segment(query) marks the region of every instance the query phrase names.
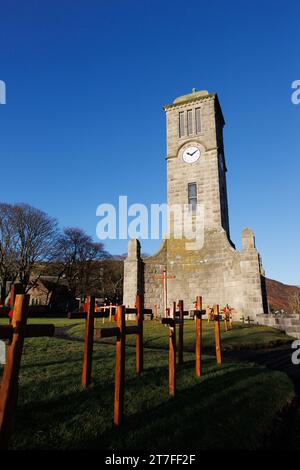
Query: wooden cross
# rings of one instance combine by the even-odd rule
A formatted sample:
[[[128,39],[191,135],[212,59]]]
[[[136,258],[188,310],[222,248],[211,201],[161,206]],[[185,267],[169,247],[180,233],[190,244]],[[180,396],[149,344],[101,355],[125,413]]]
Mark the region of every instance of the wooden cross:
[[[10,305],[14,306],[15,300],[17,295],[25,293],[23,287],[21,283],[16,283],[11,286],[10,297]]]
[[[231,313],[232,309],[227,305],[222,310],[224,317],[224,325],[226,333],[229,329],[232,329],[232,315]]]
[[[100,306],[97,311],[99,311],[101,312],[102,310],[107,311],[108,309],[109,313],[109,322],[113,321],[112,320],[113,308],[114,310],[117,306],[118,305],[114,306],[111,302],[109,305],[104,304],[104,306]],[[103,324],[104,322],[104,318],[106,317],[103,317]]]
[[[86,312],[71,312],[67,315],[69,319],[78,319],[85,318],[86,322],[85,323],[84,350],[83,360],[82,377],[82,386],[85,388],[89,386],[91,382],[92,363],[93,353],[94,332],[95,328],[95,318],[107,318],[109,315],[109,311],[105,310],[104,312],[95,312],[95,300],[94,296],[87,296],[86,303]]]
[[[158,307],[156,303],[154,306],[154,320],[158,320]]]
[[[137,315],[136,319],[137,321],[138,331],[136,335],[136,371],[138,375],[142,373],[143,369],[143,316],[144,314],[142,308],[142,298],[139,294],[136,297],[136,304],[135,304],[137,311]]]
[[[11,321],[10,312],[13,311],[15,300],[17,295],[25,293],[24,292],[24,290],[22,284],[18,283],[14,283],[16,284],[12,284],[8,298],[9,298],[9,303],[5,306],[9,307],[9,312],[8,310],[7,315],[9,318],[9,323],[11,323]]]
[[[124,401],[125,379],[125,353],[126,337],[125,306],[118,306],[116,310],[116,327],[104,328],[97,329],[96,332],[98,338],[106,338],[115,337],[116,339],[115,375],[114,408],[114,423],[117,427],[124,421]]]
[[[98,338],[106,338],[115,337],[116,339],[115,375],[114,410],[114,423],[117,427],[124,421],[124,398],[125,376],[125,353],[126,337],[125,306],[118,306],[116,312],[116,327],[96,329],[96,334]]]
[[[229,319],[230,329],[234,328],[233,327],[232,313],[233,309],[234,311],[235,309],[231,307],[227,304],[226,307],[226,309],[228,313]]]
[[[114,423],[117,427],[123,422],[124,418],[124,402],[125,380],[125,357],[126,335],[125,328],[126,330],[125,317],[125,306],[121,306],[117,308],[117,326],[118,330],[116,344],[116,353],[115,376],[115,382],[114,405]]]
[[[118,427],[124,420],[124,396],[125,374],[125,355],[126,335],[137,334],[136,345],[136,365],[137,373],[140,374],[143,369],[143,313],[141,296],[137,295],[136,300],[136,309],[125,309],[125,306],[117,306],[117,327],[107,328],[102,328],[97,330],[97,337],[101,338],[116,337],[116,354],[115,383],[114,406],[114,424]],[[137,325],[126,326],[125,317],[128,313],[137,313]]]
[[[82,376],[82,386],[86,388],[90,385],[91,381],[94,335],[95,331],[97,337],[101,338],[118,336],[119,332],[118,328],[114,327],[110,328],[95,328],[95,318],[107,318],[110,314],[109,308],[102,311],[95,311],[95,298],[92,296],[87,296],[87,312],[71,312],[68,314],[68,318],[73,319],[85,318],[86,322],[85,325],[84,348]],[[137,334],[136,343],[136,366],[137,374],[141,374],[143,367],[143,316],[146,314],[152,314],[152,309],[142,309],[142,303],[141,296],[137,295],[136,298],[136,308],[125,308],[125,314],[136,314],[137,326],[130,326],[126,327],[126,334]],[[115,306],[116,310],[118,310],[118,306]]]
[[[86,314],[83,312],[86,317],[85,329],[84,350],[83,362],[82,375],[82,386],[86,388],[90,384],[91,380],[92,362],[94,333],[95,319],[99,316],[95,314],[101,313],[101,318],[106,312],[103,315],[102,312],[95,312],[95,298],[92,296],[88,296],[86,301],[87,307],[87,312]]]
[[[176,392],[176,322],[175,315],[173,319],[172,317],[166,318],[166,317],[161,319],[161,323],[169,326],[169,396],[175,396]],[[173,304],[173,314],[176,310],[176,301]]]
[[[176,278],[176,276],[174,275],[167,276],[167,271],[165,268],[163,271],[163,274],[158,276],[154,276],[153,279],[163,280],[163,284],[164,300],[164,307],[165,317],[169,316],[168,315],[167,310],[168,301],[167,294],[167,280]]]
[[[184,305],[183,300],[179,300],[177,306],[179,311],[175,310],[174,312],[174,306],[173,309],[173,317],[177,319],[176,323],[179,325],[178,336],[178,364],[183,364],[183,360],[184,340],[184,316],[186,316],[190,313],[186,311],[184,311]]]
[[[196,362],[195,367],[196,377],[200,377],[202,373],[202,316],[206,314],[206,310],[202,310],[202,297],[197,295],[195,303],[195,308],[196,308],[193,312],[196,323],[196,339],[195,350]]]
[[[245,320],[245,317],[244,316],[240,318],[240,321],[241,319],[244,324],[246,320],[248,324],[248,326],[250,326],[250,323],[255,321],[248,316]]]
[[[216,357],[218,366],[220,366],[222,362],[221,345],[220,325],[219,305],[214,305],[213,308],[214,319],[215,331],[215,339]]]
[[[21,295],[16,295],[12,320],[10,325],[6,325],[0,326],[0,339],[4,339],[9,340],[7,348],[6,358],[6,362],[3,373],[0,391],[0,449],[4,449],[8,447],[9,438],[17,405],[19,373],[23,348],[25,338],[32,337],[53,336],[55,331],[55,326],[52,324],[39,325],[41,324],[27,325],[27,320],[30,295]]]
[[[226,333],[228,330],[228,321],[229,319],[227,313],[226,308],[222,310],[224,314],[224,327]]]
[[[179,300],[178,304],[179,310],[179,325],[178,346],[178,362],[179,364],[183,364],[183,355],[184,327],[184,307],[183,300]]]
[[[207,316],[207,320],[209,324],[210,320],[214,318],[213,312],[213,308],[212,308],[208,305],[207,304],[206,310]]]
[[[138,375],[142,373],[143,369],[143,323],[144,315],[152,313],[152,309],[142,309],[142,296],[138,294],[136,296],[135,308],[125,308],[125,315],[132,314],[136,314],[136,318],[137,326],[130,326],[126,327],[126,334],[136,334],[136,371]]]

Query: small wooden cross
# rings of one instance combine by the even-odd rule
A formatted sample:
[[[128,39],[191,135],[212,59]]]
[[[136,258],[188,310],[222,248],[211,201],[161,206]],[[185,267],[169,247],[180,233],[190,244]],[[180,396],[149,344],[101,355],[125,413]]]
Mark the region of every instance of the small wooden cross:
[[[197,295],[195,303],[195,308],[196,308],[193,312],[195,320],[196,320],[196,333],[195,350],[196,362],[195,367],[196,377],[200,377],[202,373],[202,316],[206,314],[206,310],[202,310],[202,297]]]
[[[161,323],[169,326],[169,396],[175,396],[176,392],[176,322],[175,315],[173,319],[172,317],[166,318],[166,317],[161,319]],[[173,303],[173,312],[177,311],[176,310],[176,302]]]
[[[7,448],[10,434],[17,405],[19,373],[24,343],[25,338],[34,337],[53,336],[55,331],[55,326],[52,324],[39,325],[41,324],[27,325],[27,320],[30,295],[18,294],[15,299],[13,315],[12,320],[10,325],[0,326],[0,339],[5,339],[9,340],[7,348],[6,361],[3,372],[0,393],[0,449]]]
[[[83,362],[82,375],[82,386],[85,388],[89,386],[91,382],[92,363],[93,353],[94,332],[95,328],[95,318],[109,318],[109,310],[95,312],[95,300],[94,296],[87,296],[86,303],[86,312],[71,312],[67,315],[69,319],[80,319],[85,318],[86,322],[85,325],[84,348]]]
[[[228,303],[222,310],[224,321],[225,331],[227,332],[230,328],[230,331],[233,327],[232,318],[232,308],[228,306]]]
[[[227,308],[226,307],[221,310],[223,314],[224,324],[224,328],[226,333],[228,330],[228,326],[229,316],[227,310]]]
[[[219,305],[214,305],[213,308],[214,317],[215,331],[215,339],[216,357],[218,366],[220,366],[222,362],[221,343],[220,324],[220,322]]]
[[[184,311],[184,304],[183,300],[179,300],[178,303],[177,308],[178,306],[178,312],[175,308],[175,312],[173,309],[173,317],[177,319],[178,318],[179,319],[175,322],[179,325],[178,336],[178,364],[183,364],[183,360],[184,340],[184,316],[186,316],[190,313],[186,311]],[[176,308],[176,303],[175,306]]]
[[[142,309],[142,296],[138,294],[136,296],[135,308],[125,308],[125,315],[132,314],[136,314],[136,319],[137,325],[129,326],[126,327],[126,334],[136,334],[136,371],[138,375],[142,373],[143,369],[143,322],[145,314],[152,314],[152,309]]]
[[[111,301],[109,305],[104,304],[104,306],[102,306],[98,307],[97,311],[109,311],[109,322],[113,321],[112,320],[113,308],[114,310],[117,306],[116,304],[115,306],[111,303]],[[104,322],[105,316],[104,318],[103,316],[103,324]],[[96,328],[96,325],[95,326]]]
[[[245,323],[245,320],[248,324],[249,327],[252,321],[253,322],[255,321],[248,316],[246,319],[244,316],[239,319],[243,321],[243,323]]]
[[[213,309],[214,308],[212,308],[208,305],[207,304],[206,311],[207,315],[207,319],[208,323],[214,318]]]
[[[87,306],[87,312],[72,312],[68,314],[68,318],[74,319],[81,318],[85,318],[86,322],[85,326],[84,349],[82,375],[82,387],[88,387],[91,382],[94,336],[94,332],[98,338],[118,337],[119,330],[117,327],[107,328],[95,328],[95,318],[108,318],[110,314],[109,308],[102,311],[95,311],[95,298],[92,296],[88,296],[86,304]],[[130,326],[126,327],[125,334],[136,334],[136,366],[137,374],[141,373],[143,369],[143,318],[145,314],[152,315],[152,309],[142,309],[142,303],[141,296],[137,295],[136,298],[136,308],[125,308],[125,314],[136,314],[137,326]],[[117,312],[119,307],[120,306],[115,306]]]
[[[107,328],[102,328],[97,330],[97,337],[101,338],[116,337],[116,353],[115,384],[114,407],[114,424],[118,427],[124,420],[124,398],[125,376],[125,355],[126,335],[137,334],[136,347],[136,365],[138,374],[142,373],[143,365],[143,314],[141,297],[138,295],[136,299],[136,309],[125,309],[125,306],[117,306],[117,327]],[[125,317],[127,313],[137,313],[137,325],[126,326]]]
[[[115,337],[116,339],[115,373],[115,381],[114,404],[114,423],[117,427],[124,421],[124,399],[125,377],[125,355],[126,335],[125,330],[126,326],[125,319],[125,306],[118,306],[116,312],[116,320],[117,326],[115,327],[97,329],[96,334],[98,338],[108,338]]]
[[[168,303],[167,292],[167,280],[170,279],[174,279],[177,277],[174,275],[167,275],[167,271],[165,268],[162,275],[154,276],[153,279],[162,280],[163,280],[163,284],[164,300],[164,307],[165,317],[169,316],[168,315],[167,308]]]
[[[6,316],[8,316],[9,320],[9,323],[11,323],[11,312],[13,311],[14,307],[15,300],[17,295],[22,294],[24,294],[24,290],[22,284],[18,283],[15,283],[11,286],[9,295],[6,300],[9,303],[6,303],[6,307],[10,308],[9,309]]]

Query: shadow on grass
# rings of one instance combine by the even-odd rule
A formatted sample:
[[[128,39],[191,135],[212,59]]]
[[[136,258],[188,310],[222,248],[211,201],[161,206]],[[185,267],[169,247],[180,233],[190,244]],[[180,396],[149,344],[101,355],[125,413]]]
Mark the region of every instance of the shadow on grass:
[[[294,350],[291,347],[291,342],[274,349],[267,349],[248,351],[234,351],[225,353],[225,357],[233,360],[236,359],[244,361],[250,361],[264,366],[270,369],[285,372],[293,382],[297,393],[299,402],[300,402],[300,368],[292,363],[291,357]]]
[[[214,367],[214,358],[206,357],[204,361],[205,375],[198,381],[191,372],[194,367],[194,361],[186,361],[183,368],[178,368],[178,392],[175,398],[168,398],[168,372],[166,363],[147,368],[141,376],[137,378],[131,368],[134,358],[130,359],[125,395],[126,411],[126,420],[124,425],[118,429],[112,426],[114,386],[112,372],[111,381],[107,382],[107,367],[100,371],[95,369],[95,380],[92,386],[85,390],[74,384],[74,373],[58,378],[56,395],[52,397],[46,394],[45,399],[29,401],[18,407],[17,424],[13,443],[18,442],[18,448],[103,449],[129,449],[133,448],[164,449],[172,450],[178,448],[220,449],[227,448],[258,448],[263,435],[270,427],[275,410],[271,410],[272,400],[269,407],[262,406],[262,399],[266,400],[274,387],[274,380],[265,368],[239,365],[230,362],[219,368]],[[47,380],[39,382],[41,394],[49,385]],[[253,391],[261,395],[260,399],[253,400]],[[28,396],[30,392],[31,382],[24,390]],[[63,395],[64,387],[69,387],[68,391]]]
[[[28,349],[22,369],[20,396],[12,447],[22,449],[66,449],[91,448],[116,449],[146,448],[153,449],[200,448],[204,449],[227,448],[259,448],[262,438],[272,427],[274,417],[287,402],[291,394],[291,383],[283,375],[249,363],[242,364],[231,358],[226,359],[221,368],[217,368],[214,356],[203,356],[203,378],[196,380],[194,372],[194,354],[186,353],[184,367],[179,367],[177,376],[178,394],[173,400],[168,397],[168,349],[154,346],[144,349],[145,372],[138,378],[135,374],[135,350],[129,347],[126,353],[126,386],[125,390],[126,422],[119,430],[112,425],[114,388],[114,347],[95,345],[93,360],[92,386],[86,390],[81,387],[81,375],[83,344],[53,340],[53,344],[35,341]],[[45,360],[46,351],[53,351]],[[41,361],[34,364],[33,357]],[[62,361],[60,354],[66,354]]]
[[[264,382],[265,370],[250,367],[242,370],[223,371],[192,386],[180,389],[177,394],[176,398],[168,398],[165,402],[141,412],[127,416],[125,424],[119,429],[112,427],[94,441],[84,440],[77,443],[78,448],[112,448],[125,449],[138,448],[175,450],[179,448],[192,449],[258,448],[263,434],[268,431],[268,422],[261,429],[257,428],[257,417],[262,411],[257,408],[251,419],[246,400],[250,400],[249,391],[253,382]]]

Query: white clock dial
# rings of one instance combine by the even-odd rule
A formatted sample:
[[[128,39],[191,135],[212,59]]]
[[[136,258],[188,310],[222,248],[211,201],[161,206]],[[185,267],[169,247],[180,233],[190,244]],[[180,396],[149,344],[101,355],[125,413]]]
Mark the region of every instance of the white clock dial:
[[[200,150],[198,147],[194,146],[189,146],[189,147],[185,149],[182,155],[183,160],[187,163],[193,163],[197,161],[200,157]]]

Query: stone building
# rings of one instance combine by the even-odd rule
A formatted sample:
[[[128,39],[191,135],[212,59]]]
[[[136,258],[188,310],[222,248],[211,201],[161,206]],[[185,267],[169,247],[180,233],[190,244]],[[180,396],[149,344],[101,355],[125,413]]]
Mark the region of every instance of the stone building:
[[[68,287],[66,282],[64,279],[60,279],[55,276],[41,276],[35,281],[33,281],[33,286],[29,289],[28,294],[30,295],[30,299],[29,303],[31,307],[32,306],[46,307],[51,311],[58,313],[67,311],[68,302],[70,299],[70,295]]]
[[[234,308],[236,316],[247,315],[255,319],[256,315],[267,311],[266,293],[264,286],[264,275],[259,254],[255,246],[254,234],[249,227],[242,232],[242,250],[238,252],[230,238],[226,180],[226,165],[223,138],[224,119],[217,95],[193,89],[192,93],[177,98],[170,104],[165,106],[167,134],[167,183],[168,207],[188,205],[191,215],[190,224],[203,235],[197,244],[191,244],[187,236],[178,237],[176,230],[183,223],[182,218],[171,217],[169,225],[168,236],[163,242],[159,251],[153,256],[142,259],[140,252],[140,242],[136,240],[129,240],[128,255],[124,262],[124,293],[123,304],[133,306],[136,292],[143,293],[145,308],[153,308],[156,303],[160,313],[178,299],[184,299],[185,309],[191,309],[196,295],[202,295],[204,306],[216,304],[223,306],[227,304]],[[165,270],[170,277],[167,281],[167,301],[165,298],[162,280],[155,278]],[[197,204],[202,210],[202,224],[196,226]]]

